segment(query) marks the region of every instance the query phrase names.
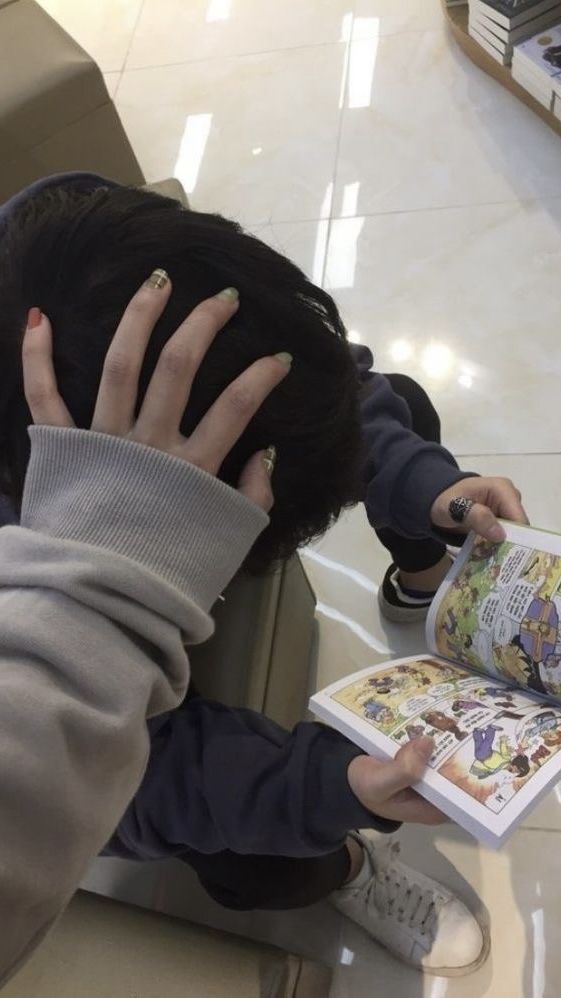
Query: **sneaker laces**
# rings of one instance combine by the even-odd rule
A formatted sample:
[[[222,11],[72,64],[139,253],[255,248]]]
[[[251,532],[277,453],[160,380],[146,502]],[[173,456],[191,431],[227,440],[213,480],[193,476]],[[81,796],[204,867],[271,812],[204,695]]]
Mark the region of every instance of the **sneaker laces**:
[[[367,906],[374,906],[382,917],[393,918],[399,923],[419,932],[424,936],[432,936],[436,925],[438,912],[441,905],[438,898],[431,889],[422,890],[418,884],[410,882],[405,872],[392,864],[392,860],[400,851],[399,843],[392,843],[389,849],[388,862],[376,866],[374,874],[365,889],[365,901]]]

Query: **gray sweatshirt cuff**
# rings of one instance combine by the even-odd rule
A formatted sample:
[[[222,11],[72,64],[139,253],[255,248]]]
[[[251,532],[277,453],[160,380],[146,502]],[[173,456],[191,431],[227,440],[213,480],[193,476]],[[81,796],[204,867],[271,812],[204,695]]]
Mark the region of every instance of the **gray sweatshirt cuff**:
[[[20,525],[51,536],[91,545],[131,559],[173,586],[207,612],[241,565],[254,542],[270,521],[265,511],[215,477],[178,458],[127,439],[81,429],[40,426],[30,426],[31,454],[25,483]]]

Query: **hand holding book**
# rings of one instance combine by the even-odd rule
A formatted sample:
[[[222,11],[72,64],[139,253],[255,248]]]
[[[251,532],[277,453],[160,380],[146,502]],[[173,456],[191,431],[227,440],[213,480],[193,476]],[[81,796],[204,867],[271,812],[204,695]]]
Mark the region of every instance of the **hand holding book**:
[[[365,806],[381,816],[399,818],[399,804],[406,809],[405,820],[434,822],[427,812],[418,811],[413,791],[402,791],[409,783],[427,801],[492,847],[499,847],[561,777],[561,536],[504,522],[505,539],[498,544],[474,535],[469,537],[433,601],[427,622],[427,643],[431,654],[373,666],[335,683],[311,698],[311,710],[377,759],[398,761],[398,767],[377,771],[367,757],[354,759],[348,774],[352,790]],[[434,740],[434,750],[425,768],[417,754],[426,735]],[[520,505],[507,482],[506,499]],[[472,482],[485,488],[485,479]],[[462,490],[473,481],[460,482]]]
[[[448,820],[444,814],[413,790],[412,786],[421,780],[434,750],[434,740],[425,736],[417,738],[401,748],[392,760],[383,762],[368,755],[357,756],[349,765],[347,774],[349,786],[362,805],[379,817],[394,821],[438,825]]]

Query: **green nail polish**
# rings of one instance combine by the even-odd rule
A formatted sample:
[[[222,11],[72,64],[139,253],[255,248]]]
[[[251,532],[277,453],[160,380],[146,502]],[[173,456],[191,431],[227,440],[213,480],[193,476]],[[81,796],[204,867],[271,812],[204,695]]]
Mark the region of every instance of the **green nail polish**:
[[[267,472],[270,477],[274,470],[276,462],[277,457],[277,453],[275,445],[270,445],[266,450],[263,457],[263,461]]]
[[[239,300],[239,293],[237,289],[233,287],[228,287],[217,294],[217,298],[223,299],[232,303]]]
[[[160,268],[156,268],[148,279],[144,282],[147,287],[155,289],[162,289],[168,282],[169,278],[167,272]]]
[[[275,353],[275,357],[289,368],[290,368],[292,364],[293,358],[291,354],[283,351],[276,354]]]

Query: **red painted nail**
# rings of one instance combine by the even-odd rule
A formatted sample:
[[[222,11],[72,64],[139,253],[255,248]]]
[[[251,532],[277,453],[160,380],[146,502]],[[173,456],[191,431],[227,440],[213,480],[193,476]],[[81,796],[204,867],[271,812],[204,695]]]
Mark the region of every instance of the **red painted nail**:
[[[40,324],[42,316],[41,310],[37,307],[32,307],[29,311],[28,315],[27,324],[27,329],[34,329]]]

